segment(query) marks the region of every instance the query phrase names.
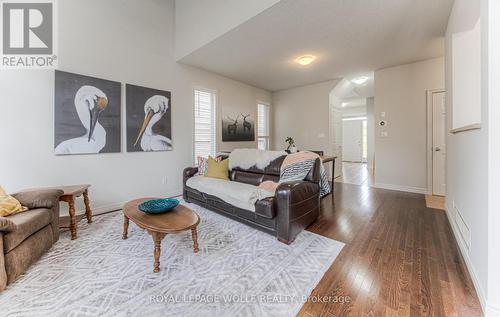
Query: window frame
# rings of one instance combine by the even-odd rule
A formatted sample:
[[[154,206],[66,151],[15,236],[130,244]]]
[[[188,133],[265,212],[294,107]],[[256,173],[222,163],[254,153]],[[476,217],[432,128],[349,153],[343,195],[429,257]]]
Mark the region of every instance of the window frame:
[[[215,89],[209,88],[202,86],[197,85],[193,86],[192,93],[192,107],[193,105],[192,114],[193,123],[192,128],[192,156],[193,162],[195,166],[197,165],[196,142],[196,118],[195,114],[196,108],[196,93],[197,91],[206,93],[211,94],[211,102],[213,103],[211,113],[212,118],[211,122],[213,130],[212,132],[213,138],[213,143],[212,147],[213,153],[209,154],[215,156],[217,152],[217,148],[218,144],[217,140],[218,136],[217,126],[218,102],[218,91]]]
[[[271,128],[270,125],[271,119],[270,121],[271,113],[271,106],[269,102],[268,102],[257,100],[257,148],[260,149],[259,147],[259,143],[260,139],[262,139],[266,140],[266,149],[263,150],[270,150],[270,132]],[[262,105],[266,107],[267,107],[267,119],[266,117],[267,125],[267,135],[260,135],[259,132],[259,106]]]

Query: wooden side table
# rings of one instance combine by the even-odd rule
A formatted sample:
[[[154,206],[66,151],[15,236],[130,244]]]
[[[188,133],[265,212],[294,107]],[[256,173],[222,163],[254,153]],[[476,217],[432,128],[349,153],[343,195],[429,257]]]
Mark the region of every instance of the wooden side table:
[[[85,214],[88,223],[92,223],[92,213],[88,196],[88,188],[91,186],[88,184],[81,185],[75,185],[58,187],[58,189],[63,190],[64,194],[58,200],[68,203],[69,207],[70,222],[71,240],[75,240],[77,237],[77,222],[75,206],[75,198],[83,195],[83,197],[85,208]]]
[[[71,239],[72,240],[77,239],[77,222],[75,206],[75,198],[79,197],[83,195],[83,197],[85,208],[85,213],[88,223],[92,223],[92,213],[88,196],[88,188],[92,185],[88,184],[83,184],[79,185],[61,186],[56,187],[36,188],[39,189],[58,189],[64,192],[62,196],[60,196],[59,200],[68,203],[69,207]]]
[[[333,196],[335,177],[335,161],[337,157],[335,156],[329,156],[321,155],[320,158],[321,159],[323,163],[332,162],[332,187],[331,185],[332,193]]]

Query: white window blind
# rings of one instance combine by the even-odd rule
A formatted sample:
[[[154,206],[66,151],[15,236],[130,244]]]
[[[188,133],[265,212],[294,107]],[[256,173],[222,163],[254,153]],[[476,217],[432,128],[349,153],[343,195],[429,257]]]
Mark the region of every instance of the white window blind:
[[[257,122],[258,128],[257,126],[258,134],[258,149],[265,150],[269,150],[269,129],[270,131],[269,124],[269,105],[260,103],[258,103],[258,118]]]
[[[216,127],[215,123],[216,111],[215,113],[216,105],[216,93],[212,91],[199,89],[194,89],[194,102],[195,100],[194,109],[194,162],[196,165],[198,156],[207,157],[208,155],[215,156],[216,152]]]

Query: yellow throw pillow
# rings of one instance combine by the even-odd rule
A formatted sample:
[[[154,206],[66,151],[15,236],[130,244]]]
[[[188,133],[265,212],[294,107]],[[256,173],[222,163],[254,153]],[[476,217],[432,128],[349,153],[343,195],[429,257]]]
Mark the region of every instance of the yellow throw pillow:
[[[5,192],[1,186],[0,189],[0,216],[4,217],[7,216],[26,211],[28,209],[25,207],[23,207],[19,201]]]
[[[228,159],[223,160],[219,162],[213,158],[209,156],[208,161],[208,165],[205,177],[217,178],[220,179],[229,180],[228,173]]]

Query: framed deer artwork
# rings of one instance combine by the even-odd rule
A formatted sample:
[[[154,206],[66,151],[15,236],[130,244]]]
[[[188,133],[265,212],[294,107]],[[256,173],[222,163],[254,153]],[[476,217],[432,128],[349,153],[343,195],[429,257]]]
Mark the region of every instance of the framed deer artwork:
[[[255,141],[255,124],[253,119],[251,115],[247,113],[234,113],[231,115],[222,115],[222,141],[226,142]]]

